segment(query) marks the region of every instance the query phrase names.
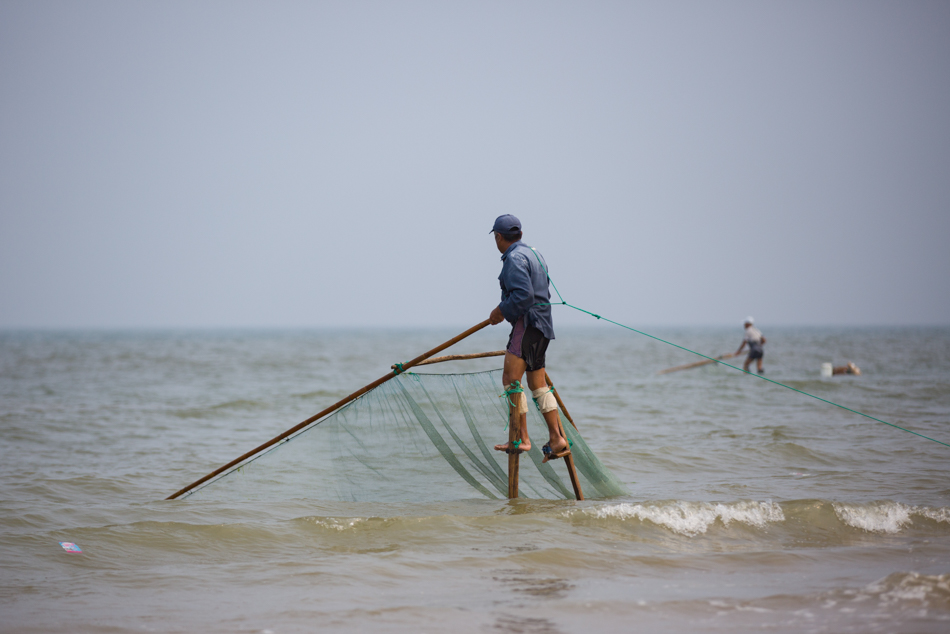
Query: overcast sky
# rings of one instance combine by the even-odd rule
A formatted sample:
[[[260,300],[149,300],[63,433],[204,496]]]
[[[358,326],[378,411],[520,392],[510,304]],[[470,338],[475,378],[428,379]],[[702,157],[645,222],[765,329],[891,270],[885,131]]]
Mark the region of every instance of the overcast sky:
[[[543,252],[565,300],[630,325],[735,325],[750,313],[762,324],[950,324],[950,2],[232,2],[57,2],[0,0],[0,328],[95,327],[468,326],[484,319],[498,300],[499,257],[489,232],[496,215],[512,212],[524,221],[525,241]],[[561,308],[555,323],[592,323]]]

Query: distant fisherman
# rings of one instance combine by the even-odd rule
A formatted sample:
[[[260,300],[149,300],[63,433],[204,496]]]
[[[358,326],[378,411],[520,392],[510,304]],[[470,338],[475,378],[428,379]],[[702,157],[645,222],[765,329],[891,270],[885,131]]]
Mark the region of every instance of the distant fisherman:
[[[494,446],[497,451],[514,452],[529,451],[531,447],[526,421],[527,403],[521,380],[526,371],[528,387],[549,429],[549,441],[543,448],[544,462],[570,454],[569,443],[560,433],[557,402],[546,381],[545,356],[549,342],[554,336],[548,277],[543,257],[535,250],[522,242],[521,222],[514,215],[502,215],[496,219],[492,231],[503,265],[499,278],[502,302],[492,310],[489,318],[492,326],[507,320],[512,326],[504,361],[503,382],[510,412],[517,412],[521,415],[516,417],[519,427],[512,436],[520,440]]]
[[[758,329],[754,327],[754,320],[751,316],[746,318],[744,323],[745,333],[744,338],[739,348],[735,354],[737,357],[748,343],[749,349],[748,355],[744,363],[743,369],[748,372],[750,365],[753,360],[757,360],[757,370],[759,374],[764,373],[763,364],[763,360],[764,352],[763,347],[767,340]]]

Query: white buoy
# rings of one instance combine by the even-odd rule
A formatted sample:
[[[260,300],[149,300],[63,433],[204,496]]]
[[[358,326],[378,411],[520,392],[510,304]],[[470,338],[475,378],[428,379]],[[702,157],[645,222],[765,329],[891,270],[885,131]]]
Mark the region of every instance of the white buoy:
[[[831,377],[833,374],[833,363],[822,363],[821,368],[821,377]]]

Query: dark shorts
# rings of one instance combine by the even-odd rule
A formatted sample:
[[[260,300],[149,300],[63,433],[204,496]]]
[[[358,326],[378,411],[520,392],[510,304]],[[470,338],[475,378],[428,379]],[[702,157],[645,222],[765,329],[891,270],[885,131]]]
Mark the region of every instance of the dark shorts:
[[[506,351],[526,361],[528,371],[536,371],[544,368],[546,351],[550,340],[545,337],[540,330],[532,326],[525,327],[522,318],[513,326]]]
[[[755,360],[763,358],[764,354],[764,351],[761,345],[756,345],[750,344],[747,360]]]

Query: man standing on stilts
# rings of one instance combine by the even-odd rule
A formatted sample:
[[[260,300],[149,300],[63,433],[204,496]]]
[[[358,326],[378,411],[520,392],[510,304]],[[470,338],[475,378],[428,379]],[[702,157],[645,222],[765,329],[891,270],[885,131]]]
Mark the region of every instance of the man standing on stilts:
[[[511,412],[517,411],[520,416],[509,416],[510,420],[517,421],[520,427],[513,436],[520,439],[513,442],[496,445],[494,449],[508,453],[527,451],[531,449],[526,420],[527,403],[521,381],[526,371],[528,387],[549,429],[549,441],[543,448],[545,461],[570,455],[569,442],[561,435],[556,400],[546,381],[545,355],[548,344],[554,337],[547,265],[537,251],[522,242],[521,222],[514,215],[502,215],[497,218],[492,229],[497,247],[502,254],[503,267],[499,278],[502,294],[502,302],[492,310],[489,319],[493,326],[506,320],[513,325],[504,359],[503,384]]]

